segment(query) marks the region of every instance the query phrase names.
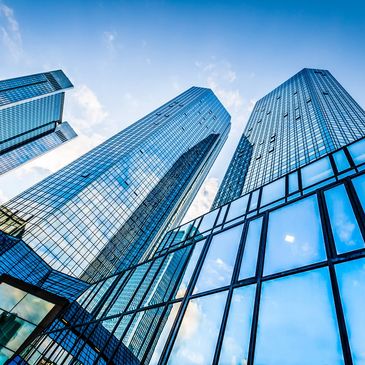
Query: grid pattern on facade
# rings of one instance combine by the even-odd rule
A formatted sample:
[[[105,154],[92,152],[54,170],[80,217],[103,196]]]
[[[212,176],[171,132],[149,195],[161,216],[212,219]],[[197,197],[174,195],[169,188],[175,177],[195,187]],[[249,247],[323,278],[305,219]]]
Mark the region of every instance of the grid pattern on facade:
[[[332,364],[351,364],[361,357],[365,324],[361,318],[365,252],[365,140],[361,140],[303,167],[267,185],[168,233],[151,259],[92,285],[79,297],[61,321],[50,328],[23,355],[29,362],[46,357],[48,361],[55,361],[63,354],[63,365],[79,359],[85,364],[110,362],[121,363],[115,357],[119,349],[128,350],[133,359],[130,363],[157,364],[197,364],[201,358],[205,363],[224,364],[237,361],[249,364],[307,364],[308,357],[314,362],[325,361]],[[108,340],[89,342],[100,325],[110,332]],[[117,348],[109,351],[107,346],[116,340],[120,341]],[[67,342],[76,334],[77,338],[72,340],[72,349],[67,350]]]
[[[306,164],[319,158],[336,149],[364,136],[365,118],[365,112],[353,99],[327,70],[309,69],[304,69],[257,102],[251,114],[243,135],[247,138],[241,139],[214,203],[214,207],[221,205]],[[247,141],[252,147],[252,155],[250,159],[242,151],[246,149]],[[241,159],[241,163],[236,162]]]
[[[48,263],[55,269],[77,276],[81,275],[98,257],[101,251],[117,235],[127,220],[131,218],[138,207],[142,206],[149,194],[171,170],[180,157],[197,147],[201,141],[218,136],[216,143],[208,143],[211,148],[203,148],[204,153],[200,156],[200,164],[191,171],[191,166],[185,166],[190,172],[190,180],[185,180],[185,172],[180,169],[178,175],[172,177],[177,183],[180,178],[184,183],[175,184],[169,192],[169,196],[164,198],[170,204],[164,207],[164,218],[159,220],[158,210],[153,217],[148,217],[155,228],[148,237],[150,241],[153,236],[172,223],[172,219],[177,211],[184,212],[187,208],[187,204],[196,193],[227,136],[230,126],[230,116],[212,92],[208,89],[193,87],[140,120],[53,175],[6,203],[4,207],[27,223],[22,239]],[[117,261],[110,265],[104,259],[103,270],[104,275],[118,267]],[[136,260],[140,259],[147,247],[134,247],[139,254],[134,256]],[[120,251],[123,252],[123,242],[121,242]],[[143,241],[139,245],[145,245],[149,242]],[[118,258],[120,264],[123,260],[123,256]],[[173,201],[169,201],[171,195],[175,197]],[[134,242],[138,237],[130,237]],[[94,279],[88,276],[89,282]],[[120,242],[116,242],[116,250]]]

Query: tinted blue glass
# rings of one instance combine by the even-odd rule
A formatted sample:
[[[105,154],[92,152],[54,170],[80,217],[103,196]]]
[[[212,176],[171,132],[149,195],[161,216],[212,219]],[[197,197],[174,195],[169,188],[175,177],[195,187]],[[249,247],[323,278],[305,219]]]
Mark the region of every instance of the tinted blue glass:
[[[230,284],[231,280],[237,253],[242,233],[243,226],[241,225],[228,230],[214,236],[211,242],[197,281],[195,286],[194,293],[205,291],[221,287]]]
[[[203,216],[202,220],[199,226],[199,230],[201,233],[206,231],[207,230],[212,228],[214,224],[217,217],[217,215],[219,211],[219,209],[217,209]]]
[[[239,281],[246,278],[255,276],[256,270],[256,266],[258,254],[260,239],[262,223],[262,217],[249,222],[248,231],[244,246],[244,250],[241,264],[239,276]]]
[[[337,364],[344,364],[336,316],[328,270],[324,268],[273,280],[263,282],[260,304],[254,365],[280,365]]]
[[[350,168],[350,164],[348,160],[344,151],[345,150],[339,150],[339,151],[335,153],[332,155],[334,159],[338,172],[341,172],[349,168]]]
[[[365,162],[365,139],[354,143],[351,145],[347,147],[355,164],[357,165]]]
[[[302,182],[303,188],[307,187],[322,181],[334,175],[333,173],[329,158],[325,157],[302,168],[301,170]]]
[[[246,212],[248,200],[249,198],[249,194],[248,194],[234,201],[230,204],[229,210],[227,216],[226,221],[228,221],[242,215]]]
[[[191,278],[195,269],[202,250],[204,246],[205,240],[197,243],[191,256],[189,263],[188,263],[179,288],[177,293],[175,298],[179,298],[184,296],[186,292]]]
[[[247,362],[251,327],[256,285],[251,285],[238,288],[233,291],[231,303],[223,340],[219,361],[219,364],[246,364]]]
[[[265,275],[287,270],[325,260],[326,256],[316,195],[313,195],[306,198],[276,210],[270,213],[269,217],[265,257],[264,272]]]
[[[285,196],[285,178],[281,178],[281,179],[275,181],[263,187],[262,191],[261,202],[261,206],[263,206],[279,199]]]
[[[290,194],[294,192],[298,191],[299,188],[298,183],[298,174],[299,173],[295,172],[289,175],[288,176],[288,193]]]
[[[360,259],[336,265],[336,270],[346,324],[354,364],[365,364],[365,352],[364,348],[365,328],[365,313],[364,309],[365,305],[365,298],[364,294],[365,290],[365,259]]]
[[[365,175],[362,175],[353,179],[352,180],[354,186],[359,199],[364,210],[365,210]]]
[[[259,190],[257,190],[253,192],[252,191],[251,196],[250,206],[249,210],[253,210],[257,208],[259,194]]]
[[[168,364],[175,365],[197,365],[211,365],[214,354],[217,340],[227,296],[227,291],[222,292],[190,300],[186,311],[169,359]]]
[[[364,242],[354,213],[345,188],[343,184],[332,189],[325,191],[325,196],[332,230],[337,252],[342,253],[358,249],[364,248]]]

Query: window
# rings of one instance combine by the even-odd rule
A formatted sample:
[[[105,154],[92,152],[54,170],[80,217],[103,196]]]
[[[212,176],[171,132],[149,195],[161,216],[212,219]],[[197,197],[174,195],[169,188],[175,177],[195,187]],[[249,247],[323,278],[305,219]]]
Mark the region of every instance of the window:
[[[348,161],[345,153],[344,150],[339,150],[339,151],[335,153],[332,155],[334,159],[338,172],[341,172],[351,167]]]
[[[213,359],[217,340],[220,328],[226,300],[227,296],[227,291],[214,294],[190,300],[186,311],[169,359],[168,364],[173,365],[182,365],[211,364]]]
[[[243,254],[239,276],[239,280],[255,276],[256,270],[256,266],[258,254],[260,239],[262,223],[262,217],[254,220],[250,222],[247,235],[245,242]]]
[[[264,282],[262,286],[254,364],[275,365],[279,364],[284,365],[331,364],[344,364],[330,282],[327,268],[323,268]]]
[[[261,202],[261,206],[262,206],[266,205],[283,197],[284,197],[285,193],[285,178],[281,178],[281,179],[275,181],[263,187],[262,192]]]
[[[329,158],[325,157],[317,161],[306,166],[301,169],[302,178],[302,182],[303,188],[313,185],[326,179],[334,175],[333,173]]]
[[[365,162],[365,139],[364,139],[354,143],[347,147],[354,162],[357,165]]]
[[[257,191],[252,192],[251,197],[250,207],[249,209],[250,211],[257,208],[259,194],[259,190],[255,190]]]
[[[298,174],[299,173],[295,172],[288,175],[288,193],[290,194],[295,192],[299,190],[298,183]]]
[[[267,275],[303,266],[325,260],[326,257],[318,205],[316,196],[311,196],[271,212],[269,217],[265,258],[264,274]]]
[[[246,195],[234,201],[230,204],[230,207],[227,216],[226,221],[228,221],[232,219],[242,215],[246,212],[249,195],[249,194]]]
[[[203,246],[204,248],[205,239],[202,243],[202,241],[197,243],[191,256],[189,263],[187,264],[185,272],[180,284],[178,291],[176,295],[176,299],[184,296],[187,290],[189,283],[194,271],[201,253]]]
[[[341,300],[343,307],[344,315],[354,364],[362,364],[365,360],[364,348],[365,326],[365,314],[364,310],[365,302],[365,298],[364,294],[365,290],[365,260],[364,258],[339,264],[336,265],[336,271],[340,292]]]
[[[228,364],[245,364],[247,363],[251,326],[256,287],[256,285],[251,285],[238,288],[233,291],[231,303],[224,336],[219,360],[219,364],[223,365]]]
[[[194,293],[201,292],[225,286],[230,284],[237,253],[241,237],[243,226],[241,225],[228,230],[213,236],[211,243],[199,275],[194,291]]]
[[[201,233],[206,231],[207,230],[212,228],[216,219],[219,209],[217,209],[203,216],[201,223],[199,227],[199,232]]]
[[[341,254],[342,253],[358,249],[364,248],[364,242],[355,216],[344,185],[340,185],[332,189],[325,191],[325,196],[332,230],[337,252]]]

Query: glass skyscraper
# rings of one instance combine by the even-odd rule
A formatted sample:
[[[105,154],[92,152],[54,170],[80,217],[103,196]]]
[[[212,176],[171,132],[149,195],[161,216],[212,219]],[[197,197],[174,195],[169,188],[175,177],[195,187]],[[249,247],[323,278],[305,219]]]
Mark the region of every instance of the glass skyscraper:
[[[62,290],[69,303],[18,349],[11,361],[15,364],[118,364],[179,365],[240,364],[255,365],[362,364],[365,360],[363,341],[365,334],[365,318],[363,314],[365,282],[365,137],[357,136],[326,151],[316,145],[317,156],[292,168],[285,162],[287,169],[274,178],[268,171],[268,181],[243,191],[244,183],[251,187],[249,172],[252,166],[265,171],[256,160],[255,144],[245,134],[237,148],[241,160],[234,156],[226,176],[241,169],[247,178],[241,184],[239,197],[223,203],[208,213],[161,235],[146,252],[141,261],[91,284],[75,282]],[[341,120],[365,126],[362,109],[350,98],[339,97],[348,94],[336,83],[342,94],[325,90],[333,105],[356,112],[349,117],[344,111]],[[7,310],[3,320],[9,328],[0,354],[6,357],[13,347],[14,321],[37,322],[19,314],[16,310],[18,303],[14,298],[14,306]],[[6,287],[0,288],[13,298],[20,284],[5,278]],[[282,158],[291,161],[295,152],[297,136],[289,134],[286,140],[274,139],[293,146],[293,152]],[[284,116],[267,123],[268,131],[273,123],[279,128],[290,128]],[[43,298],[45,306],[63,306],[58,297]],[[320,113],[315,113],[310,126],[324,128]],[[321,70],[304,70],[315,77],[329,77],[328,73]],[[46,276],[36,286],[52,292],[52,285],[42,285],[49,280]],[[17,245],[14,237],[6,236],[8,248]],[[307,89],[298,87],[293,97],[305,95]],[[304,122],[302,116],[294,122],[297,131]],[[330,123],[333,130],[339,129],[340,120]],[[268,146],[276,146],[268,132]],[[20,229],[23,221],[19,220],[12,224]]]
[[[75,137],[75,133],[68,123],[63,125],[62,118],[65,90],[74,87],[70,81],[61,70],[60,70],[26,76],[0,81],[0,175],[14,168]]]
[[[253,110],[217,195],[213,205],[217,207],[280,177],[325,155],[332,151],[353,141],[365,135],[364,126],[365,112],[333,76],[328,70],[310,69],[303,69],[257,102]]]
[[[208,89],[193,87],[138,121],[75,161],[0,207],[0,231],[19,237],[54,269],[91,282],[138,263],[159,233],[181,220],[225,141],[230,128],[230,116],[212,92]]]

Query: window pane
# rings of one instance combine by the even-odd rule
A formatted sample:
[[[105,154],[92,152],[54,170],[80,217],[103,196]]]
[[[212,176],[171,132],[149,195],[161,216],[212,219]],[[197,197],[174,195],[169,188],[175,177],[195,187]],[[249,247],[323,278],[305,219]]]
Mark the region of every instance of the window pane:
[[[326,179],[334,175],[333,173],[329,158],[325,157],[301,169],[302,178],[302,182],[303,188],[310,186]]]
[[[176,317],[177,314],[181,303],[180,302],[169,306],[169,309],[168,309],[166,314],[164,315],[167,316],[168,314],[168,318],[166,322],[163,327],[161,334],[159,336],[158,341],[155,348],[150,361],[148,365],[157,365],[163,350],[169,334]]]
[[[239,280],[255,276],[258,253],[260,240],[262,221],[262,217],[257,219],[250,222],[244,248],[239,277]]]
[[[262,206],[266,205],[283,197],[284,197],[285,193],[285,178],[281,178],[281,179],[275,181],[263,187],[262,192],[261,202],[261,206]]]
[[[216,225],[218,225],[222,223],[227,209],[228,205],[226,205],[222,207],[220,212],[219,217],[216,223]]]
[[[344,150],[340,150],[332,155],[333,157],[338,171],[341,172],[351,167],[348,161],[345,153]]]
[[[246,364],[247,362],[250,337],[251,326],[254,303],[256,287],[256,285],[249,285],[234,290],[232,298],[224,336],[219,360],[219,364]]]
[[[212,364],[215,349],[227,296],[227,291],[222,292],[190,300],[169,359],[168,364],[175,365],[187,365],[191,364],[208,365]]]
[[[191,278],[194,271],[202,250],[204,246],[205,240],[204,241],[198,242],[195,247],[185,271],[184,275],[181,282],[180,286],[176,295],[176,299],[184,296],[186,292]]]
[[[228,221],[239,216],[241,216],[246,212],[249,195],[249,194],[246,195],[234,201],[230,204],[230,207],[227,216],[226,221]]]
[[[195,293],[217,288],[230,284],[234,266],[242,232],[243,226],[241,225],[228,230],[214,236],[212,240],[206,257],[197,281],[194,291]]]
[[[332,229],[332,231],[338,254],[358,249],[364,248],[364,242],[356,219],[344,185],[341,185],[332,189],[325,191],[325,196]]]
[[[318,262],[326,259],[325,249],[321,227],[319,211],[316,195],[306,198],[274,211],[270,213],[269,218],[265,259],[264,274],[266,275]]]
[[[358,177],[353,179],[352,180],[353,184],[358,196],[361,203],[363,209],[365,210],[365,175],[362,175]]]
[[[365,313],[364,309],[365,305],[365,298],[364,294],[365,290],[365,259],[360,259],[336,265],[336,270],[342,302],[346,324],[354,364],[364,364],[365,362],[364,340],[365,336]]]
[[[5,309],[3,310],[11,311],[14,306],[21,300],[22,300],[27,293],[21,290],[9,285],[5,283],[1,283],[0,286],[0,309]]]
[[[250,207],[249,209],[250,211],[256,209],[257,207],[258,202],[259,190],[255,190],[257,191],[252,192],[251,197]]]
[[[355,164],[357,165],[362,163],[365,162],[365,139],[362,140],[357,142],[347,147]]]
[[[339,364],[344,364],[338,330],[338,328],[329,277],[327,268],[323,268],[264,282],[262,286],[258,324],[256,348],[254,365],[278,365]]]
[[[201,233],[206,231],[207,230],[212,228],[216,219],[219,209],[217,209],[205,215],[202,219],[202,221],[199,227],[199,232]]]
[[[299,173],[295,172],[288,175],[288,190],[289,194],[290,194],[299,190],[298,181],[298,174]]]

